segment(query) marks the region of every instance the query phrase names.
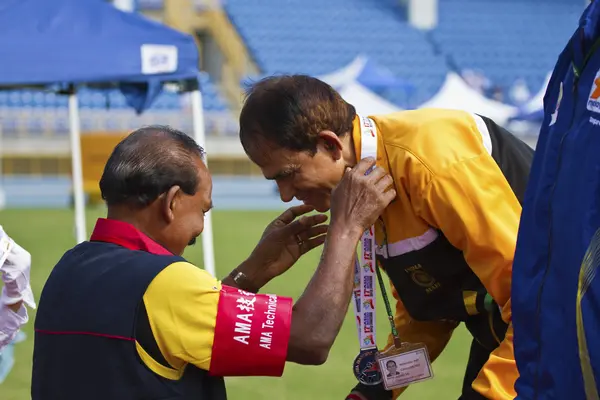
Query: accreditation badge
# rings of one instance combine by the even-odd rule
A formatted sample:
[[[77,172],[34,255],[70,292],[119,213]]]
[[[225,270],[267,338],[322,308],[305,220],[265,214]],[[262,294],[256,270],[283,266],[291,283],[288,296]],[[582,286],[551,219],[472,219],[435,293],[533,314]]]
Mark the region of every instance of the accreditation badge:
[[[434,377],[428,351],[426,345],[422,343],[411,343],[403,342],[399,347],[393,346],[377,355],[377,361],[384,385],[386,390],[391,390],[400,388],[430,379]]]

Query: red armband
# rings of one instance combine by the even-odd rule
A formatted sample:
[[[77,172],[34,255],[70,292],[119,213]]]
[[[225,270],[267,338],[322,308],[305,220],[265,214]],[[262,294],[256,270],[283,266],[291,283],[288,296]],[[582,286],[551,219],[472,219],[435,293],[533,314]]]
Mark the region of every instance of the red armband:
[[[282,376],[286,360],[291,328],[292,306],[292,299],[271,295],[249,293],[235,288],[223,285],[221,291],[219,300],[210,367],[209,371],[212,376]]]

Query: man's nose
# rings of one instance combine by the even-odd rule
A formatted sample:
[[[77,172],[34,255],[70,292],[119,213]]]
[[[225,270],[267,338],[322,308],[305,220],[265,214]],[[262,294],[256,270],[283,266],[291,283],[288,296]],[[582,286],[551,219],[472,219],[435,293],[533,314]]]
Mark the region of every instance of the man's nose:
[[[295,191],[292,185],[278,182],[277,184],[278,186],[281,200],[286,203],[292,201],[295,195]]]

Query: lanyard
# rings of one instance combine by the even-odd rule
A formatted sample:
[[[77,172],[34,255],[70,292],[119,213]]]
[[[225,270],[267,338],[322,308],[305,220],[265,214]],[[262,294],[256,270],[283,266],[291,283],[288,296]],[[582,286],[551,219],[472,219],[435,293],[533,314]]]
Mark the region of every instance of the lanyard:
[[[375,227],[372,226],[362,234],[360,257],[356,257],[355,265],[354,296],[354,309],[357,325],[360,349],[362,350],[376,348],[376,283],[373,278],[377,275],[391,328],[392,333],[398,346],[400,344],[391,308],[381,273],[378,267],[375,252],[376,245],[375,240]],[[359,119],[361,131],[361,158],[371,157],[377,159],[377,128],[373,120],[359,115]]]
[[[579,58],[577,53],[582,51],[582,44],[576,41],[574,43],[575,50],[574,51],[575,53],[573,57],[572,66],[576,79],[578,79],[586,66],[589,60],[600,47],[600,38],[595,41],[590,49],[586,54],[580,67],[575,59]],[[583,41],[583,39],[580,40]]]

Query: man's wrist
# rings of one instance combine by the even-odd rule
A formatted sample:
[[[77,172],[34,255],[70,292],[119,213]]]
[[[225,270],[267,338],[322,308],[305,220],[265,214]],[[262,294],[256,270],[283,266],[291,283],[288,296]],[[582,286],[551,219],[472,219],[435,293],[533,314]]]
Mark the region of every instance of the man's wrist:
[[[269,280],[261,276],[258,272],[262,269],[260,265],[257,264],[250,259],[248,259],[237,267],[229,274],[228,279],[238,288],[250,292],[257,293],[263,285],[264,286]]]
[[[235,287],[248,292],[257,293],[259,289],[244,272],[240,271],[237,267],[230,273],[229,278],[233,283]]]
[[[342,223],[332,222],[329,227],[328,234],[331,237],[355,241],[358,241],[364,232],[362,228],[353,224]]]

